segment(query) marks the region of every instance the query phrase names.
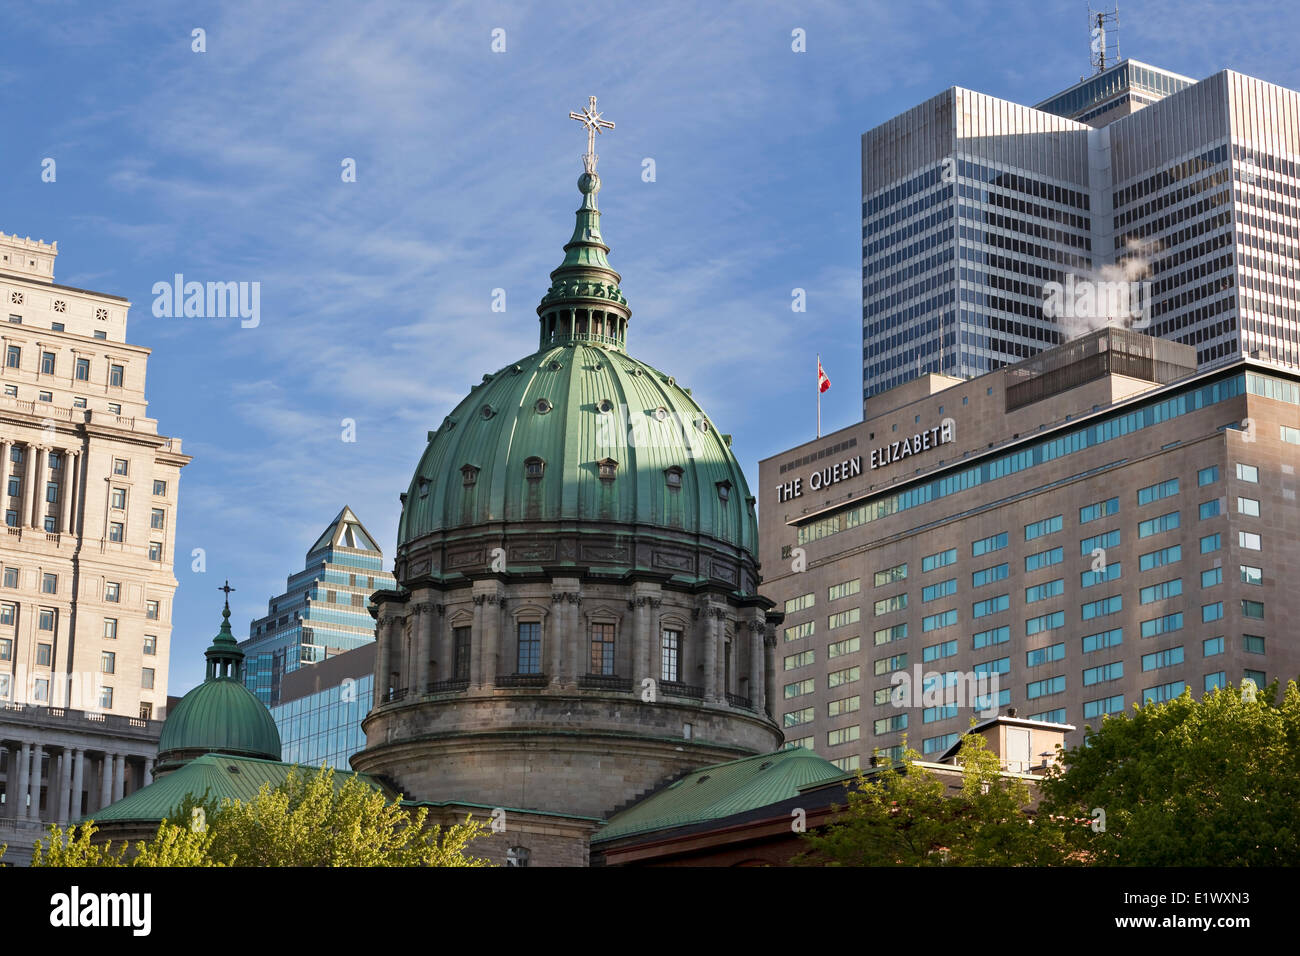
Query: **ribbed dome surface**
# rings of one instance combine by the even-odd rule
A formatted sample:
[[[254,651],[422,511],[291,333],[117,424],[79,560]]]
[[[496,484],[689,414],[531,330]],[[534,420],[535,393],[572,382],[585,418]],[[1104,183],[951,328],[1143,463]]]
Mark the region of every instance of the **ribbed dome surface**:
[[[281,738],[269,710],[240,681],[233,679],[209,679],[187,693],[168,715],[160,736],[158,760],[161,765],[169,762],[169,754],[215,752],[277,760],[281,759]]]
[[[597,521],[664,527],[706,536],[756,554],[756,521],[745,477],[730,448],[695,401],[667,375],[617,350],[579,340],[546,348],[490,376],[453,410],[431,439],[408,490],[399,526],[398,547],[431,532],[498,521]],[[529,460],[541,460],[541,478],[530,478]],[[680,488],[669,473],[680,468]]]

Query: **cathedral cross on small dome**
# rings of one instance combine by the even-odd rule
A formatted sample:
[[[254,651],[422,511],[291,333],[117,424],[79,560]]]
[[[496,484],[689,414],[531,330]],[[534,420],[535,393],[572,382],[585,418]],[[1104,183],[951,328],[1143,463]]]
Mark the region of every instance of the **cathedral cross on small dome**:
[[[583,157],[584,167],[587,173],[594,175],[596,171],[596,164],[598,157],[595,151],[595,135],[606,129],[614,129],[615,125],[612,121],[604,120],[596,109],[597,97],[591,96],[587,107],[581,112],[571,111],[568,117],[583,123],[587,130],[588,138],[588,145],[587,152]]]
[[[225,601],[227,609],[228,609],[229,594],[237,589],[230,586],[227,579],[222,587],[217,588],[225,593]]]

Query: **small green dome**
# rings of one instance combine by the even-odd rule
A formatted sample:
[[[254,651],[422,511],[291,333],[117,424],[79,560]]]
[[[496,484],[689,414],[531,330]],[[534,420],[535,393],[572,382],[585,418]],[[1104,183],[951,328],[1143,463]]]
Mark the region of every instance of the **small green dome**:
[[[241,669],[243,654],[231,634],[228,603],[224,610],[221,630],[205,654],[208,663],[205,681],[187,693],[168,715],[159,740],[157,769],[162,773],[207,753],[220,753],[280,761],[282,749],[281,738],[271,713],[242,682]]]

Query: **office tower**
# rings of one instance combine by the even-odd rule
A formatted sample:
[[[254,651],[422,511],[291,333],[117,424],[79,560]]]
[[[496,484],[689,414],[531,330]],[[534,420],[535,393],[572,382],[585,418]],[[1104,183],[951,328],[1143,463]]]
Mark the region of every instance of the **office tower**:
[[[58,245],[0,233],[0,301],[4,308],[0,409],[0,507],[5,520],[0,542],[0,651],[0,841],[11,844],[11,860],[24,858],[44,823],[65,821],[147,783],[165,710],[173,596],[177,585],[173,567],[180,470],[191,460],[181,452],[181,439],[161,436],[144,397],[149,348],[127,342],[128,300],[59,284],[54,281]]]
[[[350,757],[364,748],[366,741],[361,722],[373,705],[373,685],[376,644],[372,641],[357,648],[286,674],[280,684],[280,702],[270,709],[282,738],[282,760],[318,767],[323,763],[342,771],[350,770]]]
[[[1022,360],[1111,321],[1194,346],[1202,367],[1229,360],[1244,352],[1290,364],[1300,362],[1300,332],[1292,289],[1300,268],[1300,106],[1300,94],[1229,70],[1198,81],[1128,59],[1031,107],[955,87],[862,135],[864,410],[871,397],[927,371],[967,378]],[[1077,280],[1089,283],[1143,282],[1141,309],[1088,304],[1064,316],[1044,310],[1050,284]]]
[[[368,610],[369,594],[395,585],[392,573],[383,570],[383,553],[350,508],[344,507],[306,553],[304,568],[288,577],[285,592],[269,600],[267,615],[250,623],[250,637],[239,645],[245,654],[244,683],[269,707],[280,702],[280,683],[284,676],[305,664],[315,663],[375,640],[375,623]]]

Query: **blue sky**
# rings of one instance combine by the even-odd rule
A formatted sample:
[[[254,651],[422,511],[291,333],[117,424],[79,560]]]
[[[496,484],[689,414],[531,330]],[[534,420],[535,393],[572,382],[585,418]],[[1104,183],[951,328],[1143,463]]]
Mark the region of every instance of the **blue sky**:
[[[603,230],[632,311],[629,351],[692,387],[756,484],[758,460],[814,436],[816,351],[834,383],[822,402],[826,432],[860,420],[860,133],[954,84],[1032,104],[1089,72],[1085,3],[359,3],[306,2],[12,4],[6,9],[0,95],[5,107],[0,148],[0,230],[60,242],[55,281],[130,298],[129,341],[153,348],[147,387],[151,415],[195,457],[181,478],[170,693],[180,694],[202,678],[202,651],[219,624],[219,585],[229,576],[237,634],[242,637],[327,522],[347,503],[381,542],[391,566],[399,504],[427,435],[475,381],[536,348],[536,307],[572,227],[585,134],[566,116],[593,95],[617,128],[599,139]],[[1198,78],[1226,68],[1300,88],[1300,65],[1289,47],[1300,17],[1277,4],[1126,1],[1122,5],[1121,53]],[[237,319],[154,318],[152,286],[178,272],[198,281],[260,281],[261,325],[243,329]],[[190,571],[192,549],[206,549],[207,573]],[[43,158],[57,160],[57,182],[40,181]],[[807,312],[790,311],[793,288],[807,290]],[[357,182],[341,182],[342,159],[356,159]],[[191,51],[193,28],[206,30],[206,53]],[[793,29],[806,30],[806,53],[791,51]],[[341,441],[343,418],[356,420],[356,442]],[[495,288],[506,289],[506,312],[490,310]],[[505,30],[505,53],[491,51],[495,28]],[[643,159],[655,160],[656,181],[642,181]]]

